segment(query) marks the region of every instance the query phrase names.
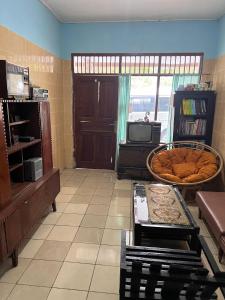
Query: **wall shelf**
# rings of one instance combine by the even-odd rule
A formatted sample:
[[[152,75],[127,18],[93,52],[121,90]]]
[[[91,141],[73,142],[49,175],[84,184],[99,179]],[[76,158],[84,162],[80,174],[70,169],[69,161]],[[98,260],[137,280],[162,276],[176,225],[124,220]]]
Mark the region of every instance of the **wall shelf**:
[[[23,166],[23,163],[20,163],[16,164],[9,166],[9,172],[12,172],[17,169]]]
[[[19,142],[10,147],[8,147],[8,153],[9,155],[22,150],[29,147],[39,143],[41,142],[41,139],[36,139],[30,142]]]
[[[18,121],[9,123],[9,126],[15,126],[25,124],[30,122],[30,120],[20,120],[22,121]]]

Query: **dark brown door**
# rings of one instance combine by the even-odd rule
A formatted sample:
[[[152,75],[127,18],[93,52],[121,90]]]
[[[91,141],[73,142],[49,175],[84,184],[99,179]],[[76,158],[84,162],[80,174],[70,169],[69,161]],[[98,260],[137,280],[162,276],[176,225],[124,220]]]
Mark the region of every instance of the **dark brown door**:
[[[115,163],[116,141],[117,112],[118,100],[118,77],[114,76],[74,76],[74,126],[75,132],[74,138],[75,148],[75,158],[77,163],[77,167],[86,168],[114,169]]]

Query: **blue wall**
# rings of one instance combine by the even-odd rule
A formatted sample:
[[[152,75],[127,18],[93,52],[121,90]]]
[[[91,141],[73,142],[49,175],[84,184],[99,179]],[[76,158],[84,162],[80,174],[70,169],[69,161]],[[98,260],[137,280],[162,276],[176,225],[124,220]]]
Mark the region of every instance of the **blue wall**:
[[[163,22],[130,22],[96,23],[62,24],[55,17],[39,0],[0,0],[0,24],[6,27],[52,53],[65,59],[70,59],[71,53],[86,52],[204,52],[206,59],[217,57],[219,44],[219,53],[225,53],[225,17],[218,21],[185,21]]]
[[[219,39],[218,50],[218,54],[219,56],[225,54],[225,14],[219,21]]]
[[[217,56],[218,34],[219,21],[175,21],[171,22],[132,22],[98,23],[63,24],[62,25],[62,57],[66,59],[70,58],[72,52],[76,53],[81,52],[205,52],[205,58],[214,58]]]
[[[0,0],[0,25],[4,26],[43,48],[60,57],[60,28],[61,24],[49,10],[38,0]]]

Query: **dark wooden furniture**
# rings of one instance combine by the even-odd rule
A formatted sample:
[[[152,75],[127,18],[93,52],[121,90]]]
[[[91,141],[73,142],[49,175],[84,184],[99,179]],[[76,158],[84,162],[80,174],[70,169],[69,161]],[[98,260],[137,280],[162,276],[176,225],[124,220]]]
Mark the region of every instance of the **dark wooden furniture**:
[[[74,102],[73,107],[74,129],[74,140],[76,165],[81,168],[106,169],[115,169],[116,137],[116,130],[118,105],[118,76],[79,76],[74,73]]]
[[[121,247],[120,282],[120,300],[139,299],[144,299],[148,300],[155,299],[161,300],[166,299],[181,299],[185,300],[200,299],[217,299],[216,291],[219,286],[224,294],[225,283],[225,272],[220,272],[203,238],[199,236],[199,242],[205,253],[211,267],[214,266],[212,275],[209,275],[209,271],[203,264],[200,257],[197,252],[188,250],[179,250],[164,248],[148,247],[126,246],[125,236],[125,232],[123,232]]]
[[[216,98],[216,93],[213,91],[176,91],[174,98],[174,126],[173,141],[180,141],[191,140],[200,141],[205,143],[211,146],[214,115]]]
[[[17,253],[19,245],[24,238],[50,205],[52,205],[54,212],[56,209],[55,198],[60,189],[59,172],[57,169],[53,169],[52,159],[51,136],[49,102],[28,101],[0,100],[0,260],[3,260],[10,256],[12,257],[13,265],[16,266],[18,262]],[[35,182],[26,182],[24,179],[24,173],[23,162],[26,158],[43,157],[43,176]],[[33,136],[34,140],[30,142],[18,142],[17,135],[24,136]]]
[[[217,242],[219,246],[219,250],[218,254],[219,258],[219,261],[221,261],[223,257],[223,253],[225,253],[225,220],[224,216],[225,204],[225,192],[202,191],[197,191],[195,200],[199,208],[199,218],[203,219],[209,227]]]
[[[134,240],[134,245],[148,245],[150,239],[156,239],[179,240],[183,240],[187,241],[190,249],[198,252],[199,254],[201,250],[198,239],[198,235],[200,230],[193,218],[180,193],[177,188],[174,189],[186,216],[189,221],[190,225],[164,224],[151,223],[151,220],[148,209],[147,196],[146,198],[145,185],[141,184],[134,183],[133,188],[133,218]]]
[[[134,179],[149,180],[153,180],[153,178],[146,166],[146,160],[148,155],[152,150],[158,146],[160,146],[158,144],[146,143],[137,144],[129,143],[123,143],[119,144],[119,153],[117,167],[117,173],[118,179]]]

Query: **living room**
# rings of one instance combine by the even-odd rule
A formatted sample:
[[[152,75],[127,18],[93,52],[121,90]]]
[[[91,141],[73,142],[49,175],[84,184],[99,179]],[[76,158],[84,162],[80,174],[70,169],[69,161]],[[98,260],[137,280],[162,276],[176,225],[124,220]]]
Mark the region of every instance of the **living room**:
[[[119,293],[121,236],[122,230],[127,230],[132,245],[133,215],[133,183],[166,182],[155,178],[146,165],[147,155],[160,143],[173,143],[173,135],[176,125],[172,109],[173,93],[187,92],[213,94],[216,98],[206,100],[214,103],[207,112],[210,124],[202,138],[194,139],[201,142],[206,139],[203,149],[216,155],[217,172],[204,182],[204,192],[225,192],[223,162],[225,155],[225,104],[223,94],[225,90],[225,4],[223,0],[211,1],[199,1],[187,0],[181,5],[179,1],[143,1],[123,3],[97,0],[92,3],[84,1],[23,0],[17,1],[10,0],[1,2],[0,19],[0,60],[12,66],[20,66],[29,71],[29,87],[47,95],[48,101],[32,101],[29,90],[25,101],[20,94],[3,94],[4,76],[0,76],[0,100],[2,107],[0,118],[0,221],[0,257],[1,261],[0,299],[68,299],[109,300],[124,299]],[[221,271],[225,271],[223,253],[225,243],[223,239],[223,221],[212,215],[209,202],[213,195],[205,200],[204,193],[196,198],[196,192],[201,190],[201,185],[184,186],[180,183],[178,191],[191,213],[215,260]],[[145,119],[151,122],[161,122],[161,139],[143,146],[126,142],[127,123]],[[43,178],[31,180],[26,187],[24,160],[43,156]],[[15,219],[7,224],[8,217],[32,197],[36,198],[34,206],[29,205],[29,222],[18,231],[17,225],[27,218],[26,208],[15,214]],[[96,105],[103,102],[104,94],[106,100],[98,117],[92,120],[92,112],[96,110]],[[36,202],[43,198],[43,210],[53,205],[48,215],[41,216],[41,210]],[[35,137],[19,147],[18,142],[20,129],[26,139]],[[223,212],[223,194],[219,199],[215,214]],[[108,125],[100,129],[100,116],[105,118]],[[12,268],[10,256],[17,267]],[[199,206],[203,219],[199,219]],[[166,230],[160,238],[165,239]],[[9,79],[6,85],[9,90]]]

